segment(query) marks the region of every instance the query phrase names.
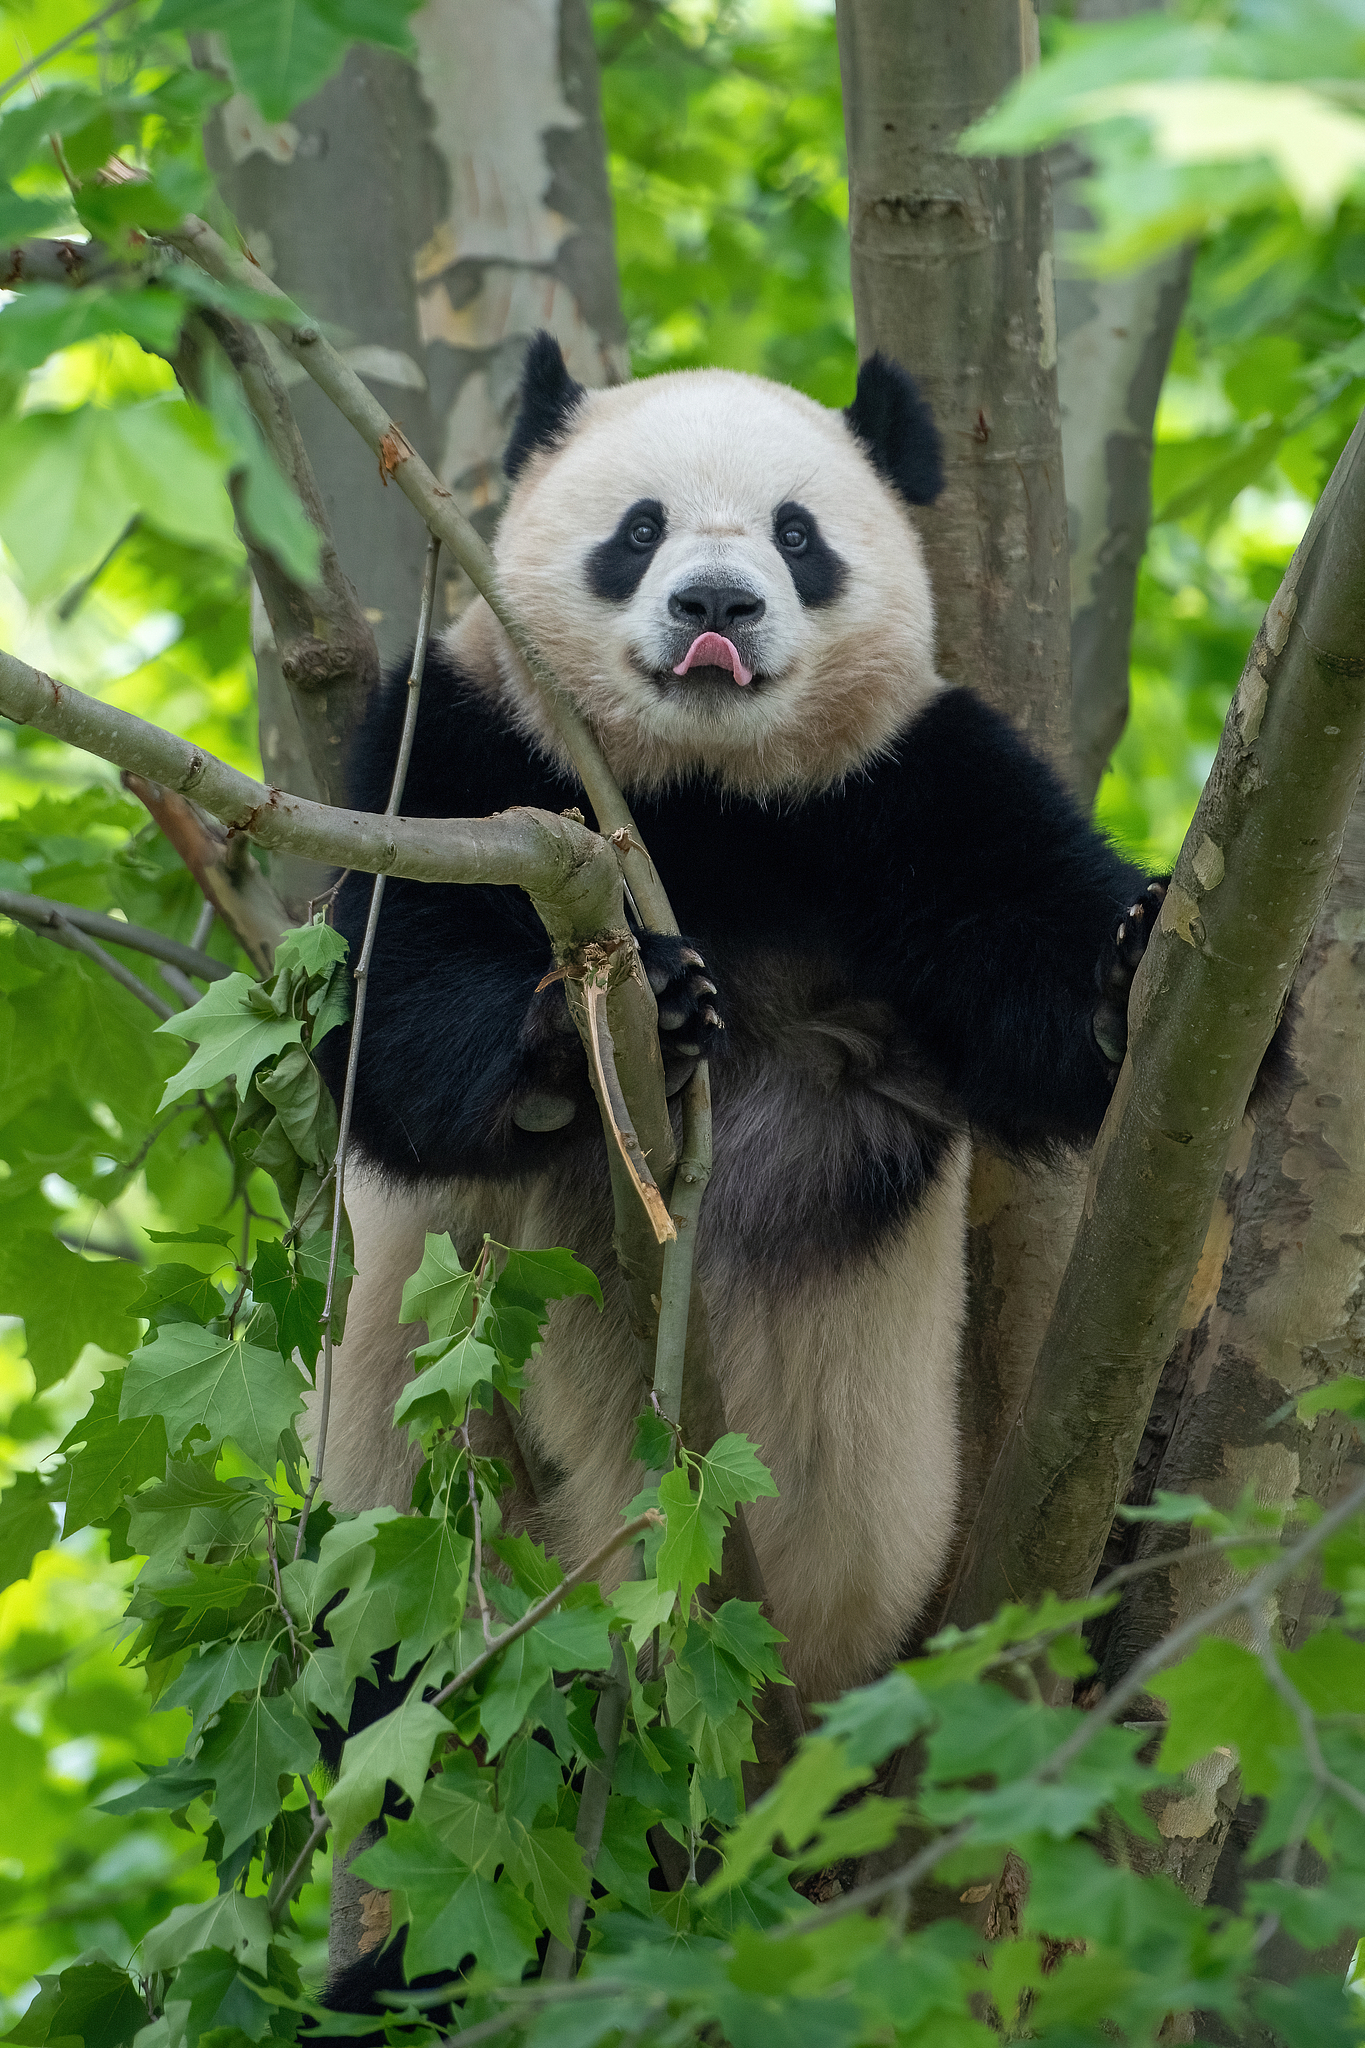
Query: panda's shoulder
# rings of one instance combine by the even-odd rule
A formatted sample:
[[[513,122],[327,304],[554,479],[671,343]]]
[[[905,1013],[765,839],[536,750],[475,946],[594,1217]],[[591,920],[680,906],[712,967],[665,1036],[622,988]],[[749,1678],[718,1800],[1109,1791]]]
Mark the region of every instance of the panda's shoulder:
[[[518,804],[559,809],[568,801],[562,776],[514,726],[486,678],[476,674],[447,646],[436,640],[427,652],[414,742],[400,808],[408,816],[484,815]],[[408,660],[394,666],[374,694],[352,742],[347,785],[353,806],[378,813],[386,807],[408,704]]]

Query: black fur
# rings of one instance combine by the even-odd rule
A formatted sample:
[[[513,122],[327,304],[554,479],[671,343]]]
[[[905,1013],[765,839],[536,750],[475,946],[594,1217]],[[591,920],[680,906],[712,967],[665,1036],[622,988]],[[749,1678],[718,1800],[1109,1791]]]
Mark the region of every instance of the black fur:
[[[799,598],[807,608],[816,608],[835,602],[847,582],[848,566],[825,539],[813,514],[796,501],[786,501],[775,510],[773,521],[774,542],[788,567]]]
[[[713,1005],[728,1028],[706,1047],[724,1065],[754,1057],[756,994],[780,1009],[784,979],[798,998],[818,982],[830,1000],[877,1005],[923,1070],[925,1099],[940,1103],[893,1157],[861,1159],[822,1222],[827,1238],[853,1229],[864,1245],[915,1199],[936,1162],[942,1130],[966,1123],[1002,1147],[1026,1154],[1094,1135],[1109,1099],[1112,1071],[1094,1036],[1097,964],[1145,881],[1086,824],[1061,784],[997,715],[964,689],[936,698],[903,733],[892,755],[836,791],[781,805],[727,797],[705,782],[633,804],[680,921],[721,992]],[[579,1044],[564,1028],[562,990],[534,990],[551,963],[543,927],[521,891],[389,880],[370,983],[353,1130],[364,1152],[398,1178],[520,1177],[601,1139]],[[505,728],[495,708],[432,649],[404,803],[409,816],[478,816],[513,805],[588,808],[577,786]],[[382,810],[403,715],[402,673],[379,694],[356,743],[350,798],[359,809]],[[578,1111],[561,1130],[521,1130],[512,1117],[519,1100],[544,1093],[564,1096]],[[336,921],[357,953],[369,904],[370,878],[353,874],[340,891]],[[339,1029],[324,1040],[319,1061],[339,1095],[348,1037]]]
[[[860,365],[854,402],[844,410],[845,419],[883,477],[912,505],[930,504],[938,497],[943,485],[941,440],[929,409],[912,378],[896,363],[877,352]]]
[[[546,331],[536,333],[528,348],[522,374],[520,409],[504,455],[504,471],[514,481],[536,449],[553,447],[563,440],[586,391],[569,375],[559,343]]]
[[[622,517],[612,535],[595,546],[587,557],[586,574],[589,587],[595,595],[607,602],[625,603],[635,594],[649,567],[655,549],[667,531],[665,508],[656,500],[638,500]],[[643,534],[645,526],[654,528],[654,538],[645,540]]]

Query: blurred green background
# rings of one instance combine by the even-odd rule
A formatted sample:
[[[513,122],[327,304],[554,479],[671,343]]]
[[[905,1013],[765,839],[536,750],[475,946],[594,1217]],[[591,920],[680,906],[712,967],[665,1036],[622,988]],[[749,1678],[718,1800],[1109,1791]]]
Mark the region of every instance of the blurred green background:
[[[1224,712],[1258,622],[1362,403],[1365,210],[1350,194],[1329,218],[1304,215],[1285,186],[1263,181],[1234,207],[1205,202],[1194,282],[1158,415],[1153,528],[1139,585],[1129,725],[1098,797],[1103,826],[1154,870],[1171,864],[1213,756]],[[622,280],[636,373],[718,363],[790,381],[829,405],[848,402],[856,370],[838,62],[832,8],[790,0],[596,0]],[[150,1713],[140,1676],[122,1672],[114,1633],[130,1564],[110,1563],[89,1532],[39,1556],[32,1575],[0,1595],[0,1729],[8,1842],[0,1842],[0,1998],[23,2004],[34,1972],[95,1945],[124,1961],[138,1933],[176,1902],[212,1892],[212,1871],[167,1817],[90,1817],[90,1796],[183,1746],[183,1716]],[[255,769],[255,719],[244,556],[228,529],[194,547],[141,524],[90,591],[28,604],[0,551],[0,643],[41,667]],[[166,1215],[214,1217],[226,1198],[221,1160],[197,1140],[159,1148],[154,1172],[110,1180],[97,1117],[79,1086],[83,1060],[119,1064],[138,1125],[157,1089],[142,1030],[111,1046],[124,995],[105,989],[95,1026],[81,1007],[79,966],[36,941],[19,939],[2,972],[52,980],[53,1039],[25,1056],[75,1077],[42,1097],[46,1161],[29,1186],[6,1188],[8,1227],[57,1233],[94,1250],[119,1231],[145,1256]],[[197,912],[193,887],[112,776],[74,808],[97,768],[37,735],[0,728],[0,884],[138,912],[155,901],[158,922],[188,938]],[[100,1370],[97,1350],[43,1391],[14,1318],[0,1321],[0,1475],[32,1469],[83,1410]],[[69,349],[42,373],[45,406],[112,404],[162,388],[171,374],[125,339],[106,338]],[[83,11],[45,4],[25,15],[25,36],[38,48]],[[303,1900],[321,1944],[326,1898],[316,1887]],[[74,530],[84,508],[60,508]]]

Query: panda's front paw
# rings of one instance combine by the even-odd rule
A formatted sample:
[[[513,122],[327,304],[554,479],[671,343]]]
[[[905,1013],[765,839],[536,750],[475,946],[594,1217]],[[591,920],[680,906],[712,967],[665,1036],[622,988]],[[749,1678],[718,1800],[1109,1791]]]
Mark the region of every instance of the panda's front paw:
[[[1095,981],[1100,998],[1092,1017],[1092,1029],[1096,1044],[1115,1075],[1126,1053],[1128,1032],[1127,1008],[1132,983],[1158,919],[1167,888],[1166,878],[1149,882],[1142,895],[1121,914],[1097,961]]]
[[[698,950],[684,938],[645,933],[639,941],[642,963],[657,1002],[659,1039],[664,1063],[666,1091],[671,1097],[687,1082],[700,1059],[709,1059],[717,1053],[725,1027],[716,987]]]

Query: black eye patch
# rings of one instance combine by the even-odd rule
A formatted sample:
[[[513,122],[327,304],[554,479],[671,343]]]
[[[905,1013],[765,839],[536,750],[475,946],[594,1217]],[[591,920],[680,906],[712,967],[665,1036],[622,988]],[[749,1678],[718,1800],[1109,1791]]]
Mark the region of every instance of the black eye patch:
[[[778,507],[773,516],[773,539],[778,552],[785,560],[801,603],[812,608],[828,605],[839,597],[847,581],[848,566],[823,537],[813,514],[796,501],[787,501]]]
[[[612,535],[592,549],[587,558],[587,581],[593,594],[608,602],[626,602],[635,594],[667,529],[666,514],[660,501],[642,499],[633,504],[623,515]]]

